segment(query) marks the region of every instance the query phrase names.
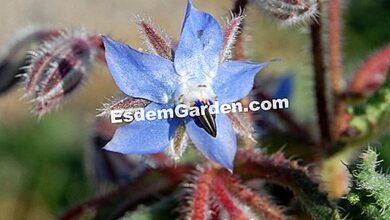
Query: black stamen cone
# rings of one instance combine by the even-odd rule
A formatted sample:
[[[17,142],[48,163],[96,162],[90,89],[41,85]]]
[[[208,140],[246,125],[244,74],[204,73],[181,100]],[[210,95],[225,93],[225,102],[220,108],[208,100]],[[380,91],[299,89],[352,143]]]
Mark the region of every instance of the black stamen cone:
[[[218,136],[217,135],[217,128],[216,126],[215,115],[210,113],[209,106],[209,105],[205,103],[201,103],[206,106],[204,113],[199,116],[195,116],[194,118],[197,125],[202,128],[209,134],[214,137]]]

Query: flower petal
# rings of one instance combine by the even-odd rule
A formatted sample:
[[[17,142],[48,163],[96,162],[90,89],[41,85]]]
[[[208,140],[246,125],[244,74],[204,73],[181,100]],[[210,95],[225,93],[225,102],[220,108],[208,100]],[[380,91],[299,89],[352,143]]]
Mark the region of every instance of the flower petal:
[[[107,37],[103,36],[103,40],[105,49],[105,55],[108,67],[118,87],[126,94],[133,97],[143,98],[158,103],[167,103],[172,96],[178,84],[178,76],[175,72],[173,64],[171,61],[155,55],[142,53],[125,44],[113,40]]]
[[[126,154],[149,154],[156,153],[160,152],[169,146],[170,142],[174,135],[177,128],[181,121],[177,119],[156,119],[158,120],[133,121],[132,123],[118,128],[115,133],[113,139],[103,148],[106,150]],[[162,105],[155,103],[151,103],[145,108],[145,112],[150,110],[165,109],[170,107],[167,105]]]
[[[178,47],[175,54],[174,64],[176,71],[179,75],[191,77],[214,77],[217,71],[219,60],[219,54],[222,47],[223,38],[221,29],[218,23],[210,14],[200,11],[192,6],[191,0],[188,1],[187,9]]]
[[[258,63],[239,61],[227,61],[229,62],[222,63],[219,67],[217,75],[214,79],[213,87],[214,91],[218,97],[218,100],[221,104],[234,102],[246,96],[250,92],[253,87],[255,77],[258,72],[269,63]]]
[[[186,122],[186,126],[187,132],[190,138],[196,147],[208,158],[220,164],[229,170],[233,170],[233,162],[236,151],[237,143],[236,136],[232,127],[232,125],[228,117],[224,114],[216,114],[217,131],[217,135],[215,138],[210,135],[202,128],[198,127],[192,118],[188,118]]]

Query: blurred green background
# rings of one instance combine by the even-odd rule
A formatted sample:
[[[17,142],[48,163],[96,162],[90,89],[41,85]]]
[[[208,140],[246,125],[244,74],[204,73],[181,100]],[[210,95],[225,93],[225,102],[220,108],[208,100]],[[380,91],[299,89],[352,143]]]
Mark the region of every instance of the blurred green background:
[[[30,114],[30,107],[25,100],[19,100],[24,91],[16,89],[0,97],[0,219],[51,219],[72,206],[94,195],[94,189],[89,181],[85,166],[85,150],[89,145],[89,128],[98,107],[108,97],[118,93],[105,67],[98,63],[89,81],[80,92],[57,111],[51,113],[40,120]],[[185,0],[147,0],[115,0],[111,1],[99,0],[74,0],[66,1],[34,0],[30,1],[17,0],[13,1],[1,1],[0,15],[2,23],[0,27],[0,48],[5,46],[9,40],[13,38],[17,32],[28,26],[37,25],[57,27],[83,28],[88,32],[110,34],[113,38],[125,41],[137,47],[141,46],[134,22],[134,15],[139,14],[149,16],[175,38],[178,36],[185,8]],[[283,58],[284,62],[263,72],[265,78],[280,73],[291,71],[296,74],[296,90],[291,105],[298,118],[303,121],[314,121],[313,102],[311,97],[310,64],[306,31],[303,27],[288,29],[277,27],[273,21],[263,16],[255,8],[249,8],[247,21],[249,34],[248,53],[252,60],[270,60],[276,58]],[[345,72],[351,74],[367,56],[390,40],[390,0],[353,0],[344,4],[344,26]],[[194,0],[194,4],[200,9],[210,12],[222,21],[233,1],[228,0],[220,1]],[[369,144],[378,148],[384,161],[384,168],[390,167],[390,135],[385,135]]]

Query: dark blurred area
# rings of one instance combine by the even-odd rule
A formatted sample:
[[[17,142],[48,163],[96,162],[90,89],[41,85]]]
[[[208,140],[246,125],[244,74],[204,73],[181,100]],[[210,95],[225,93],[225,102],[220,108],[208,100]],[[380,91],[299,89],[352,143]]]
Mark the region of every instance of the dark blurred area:
[[[369,0],[353,0],[345,4],[345,16],[344,41],[345,55],[348,60],[355,61],[360,60],[378,48],[380,48],[390,41],[390,17],[389,13],[390,9],[390,1],[384,0],[371,1]]]

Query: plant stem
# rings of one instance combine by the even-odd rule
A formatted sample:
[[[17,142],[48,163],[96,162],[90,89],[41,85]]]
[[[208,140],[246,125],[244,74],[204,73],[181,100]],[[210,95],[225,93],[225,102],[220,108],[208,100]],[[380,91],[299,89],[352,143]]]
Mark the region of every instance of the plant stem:
[[[247,150],[240,149],[236,154],[235,163],[235,172],[240,174],[240,176],[243,180],[254,177],[262,179],[266,181],[275,183],[279,185],[284,186],[292,190],[296,197],[301,201],[307,212],[313,219],[326,220],[335,219],[339,220],[341,219],[337,210],[334,204],[328,200],[327,194],[319,190],[319,184],[312,174],[308,171],[307,167],[303,167],[298,165],[297,161],[286,159],[282,153],[278,152],[271,156],[268,156],[259,151]]]
[[[322,26],[321,22],[321,18],[319,18],[318,21],[310,25],[311,47],[313,59],[314,77],[314,81],[316,101],[316,107],[319,126],[322,146],[327,145],[331,139],[329,123],[330,122],[329,118],[327,97],[326,96],[326,78],[325,73],[326,73],[324,61],[322,40],[321,35]],[[320,4],[319,9],[320,11]]]
[[[328,11],[329,31],[328,40],[329,64],[329,68],[331,79],[332,92],[335,98],[340,94],[342,87],[341,88],[342,76],[342,71],[341,60],[342,62],[341,53],[341,41],[340,36],[341,30],[340,18],[341,14],[340,7],[340,0],[329,0]]]
[[[329,0],[328,7],[328,11],[329,33],[328,37],[329,67],[331,82],[332,93],[334,102],[333,107],[333,111],[335,116],[333,119],[333,124],[331,136],[332,140],[337,140],[342,132],[343,115],[346,107],[342,99],[340,99],[340,95],[342,92],[342,88],[341,84],[343,80],[342,74],[342,70],[341,41],[341,5],[340,0]]]

